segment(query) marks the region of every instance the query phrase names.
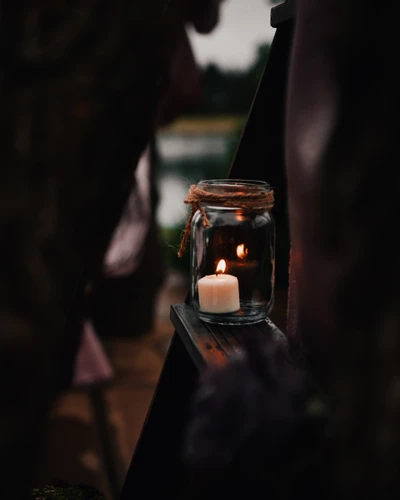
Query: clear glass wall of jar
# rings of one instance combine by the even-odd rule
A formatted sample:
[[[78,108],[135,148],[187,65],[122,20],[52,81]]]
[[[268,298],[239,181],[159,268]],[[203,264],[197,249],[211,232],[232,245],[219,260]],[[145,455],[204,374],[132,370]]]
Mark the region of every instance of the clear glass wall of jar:
[[[265,200],[257,204],[257,199],[264,200],[263,196],[272,193],[270,186],[262,181],[228,180],[203,180],[197,185],[203,192],[216,194],[215,199],[198,200],[205,214],[198,209],[192,218],[190,259],[191,265],[191,288],[190,293],[191,305],[201,319],[207,322],[223,324],[247,324],[259,322],[265,319],[273,306],[274,294],[275,248],[275,225],[270,211],[265,208]],[[250,193],[256,197],[250,202],[238,199],[241,195]],[[208,220],[209,226],[205,225],[204,214]]]

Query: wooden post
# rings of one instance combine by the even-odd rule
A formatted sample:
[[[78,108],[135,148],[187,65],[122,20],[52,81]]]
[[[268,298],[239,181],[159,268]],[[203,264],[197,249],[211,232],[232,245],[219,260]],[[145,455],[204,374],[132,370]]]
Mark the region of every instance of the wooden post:
[[[277,342],[286,342],[286,338],[270,320],[246,328],[212,325],[201,322],[187,303],[171,306],[171,318],[175,331],[156,390],[124,483],[120,500],[129,500],[145,494],[147,498],[188,498],[192,479],[181,459],[181,446],[191,398],[196,387],[199,371],[208,364],[222,364],[228,362],[230,354],[241,349],[241,337],[250,329],[258,335],[265,336]],[[268,61],[254,100],[230,170],[229,178],[264,180],[272,184],[276,193],[276,204],[274,213],[278,230],[286,209],[286,191],[283,132],[287,72],[293,28],[294,0],[288,1],[271,9],[271,23],[276,29]]]
[[[160,498],[164,495],[174,499],[188,497],[192,478],[186,469],[181,457],[181,450],[191,399],[195,389],[199,372],[207,365],[222,365],[228,362],[231,355],[240,351],[243,338],[250,334],[266,338],[270,341],[286,344],[286,336],[269,320],[253,325],[231,327],[207,324],[201,321],[189,305],[185,304],[171,305],[171,318],[175,331],[158,384],[127,475],[120,500],[130,500],[142,492],[146,492],[146,498]]]

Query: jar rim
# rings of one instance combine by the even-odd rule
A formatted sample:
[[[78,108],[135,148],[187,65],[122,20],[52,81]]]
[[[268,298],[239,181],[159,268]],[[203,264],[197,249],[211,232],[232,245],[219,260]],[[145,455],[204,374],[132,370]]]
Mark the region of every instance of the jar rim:
[[[202,180],[197,183],[198,187],[207,191],[212,191],[220,189],[225,189],[229,191],[240,188],[242,190],[247,191],[251,189],[259,191],[267,191],[271,190],[271,185],[267,182],[258,180],[238,179],[209,179],[207,180]]]

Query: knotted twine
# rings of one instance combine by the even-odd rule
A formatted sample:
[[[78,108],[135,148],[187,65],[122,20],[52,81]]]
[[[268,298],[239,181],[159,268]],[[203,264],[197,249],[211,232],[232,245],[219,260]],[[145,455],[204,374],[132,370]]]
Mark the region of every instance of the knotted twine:
[[[181,241],[180,247],[178,253],[179,259],[183,256],[191,230],[191,224],[194,215],[198,209],[201,213],[204,227],[210,227],[211,225],[202,204],[206,204],[212,202],[218,202],[220,205],[240,208],[246,211],[257,213],[263,213],[272,209],[274,204],[274,194],[273,190],[256,190],[253,192],[245,192],[215,193],[202,189],[196,185],[191,185],[184,203],[191,205],[191,212],[185,227]]]

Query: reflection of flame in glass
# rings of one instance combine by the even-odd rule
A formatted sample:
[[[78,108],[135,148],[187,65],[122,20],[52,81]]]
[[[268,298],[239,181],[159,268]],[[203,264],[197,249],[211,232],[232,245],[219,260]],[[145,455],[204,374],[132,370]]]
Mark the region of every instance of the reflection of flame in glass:
[[[218,264],[216,270],[216,275],[224,273],[226,269],[226,263],[224,259],[220,260]]]
[[[237,256],[241,259],[245,259],[247,257],[248,253],[248,248],[243,244],[241,244],[237,246],[236,252]]]

